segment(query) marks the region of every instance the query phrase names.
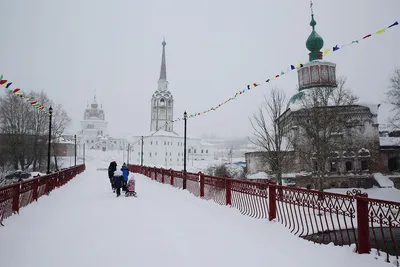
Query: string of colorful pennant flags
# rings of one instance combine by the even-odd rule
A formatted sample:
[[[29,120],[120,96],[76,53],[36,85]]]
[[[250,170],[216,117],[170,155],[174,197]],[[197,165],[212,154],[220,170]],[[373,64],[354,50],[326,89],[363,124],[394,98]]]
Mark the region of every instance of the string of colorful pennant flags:
[[[28,103],[35,108],[39,109],[38,110],[47,114],[49,114],[46,108],[36,100],[33,97],[25,95],[23,91],[19,88],[16,88],[12,89],[12,83],[14,83],[7,80],[3,80],[3,75],[0,75],[0,86],[1,84],[4,88],[9,90],[9,92],[21,97],[22,99],[23,97],[23,101]]]
[[[330,48],[323,49],[323,54],[324,56],[354,44],[358,44],[361,41],[369,38],[374,35],[378,35],[384,33],[388,29],[393,27],[399,25],[398,20],[387,27],[381,29],[373,33],[368,34],[359,39],[353,40],[352,42],[342,45],[337,44],[330,49]],[[222,106],[237,98],[239,96],[252,89],[261,85],[260,83],[253,83],[246,86],[245,89],[236,92],[234,96],[221,103],[216,106],[212,107],[209,109],[202,112],[197,112],[187,116],[191,118],[205,114],[209,112],[214,111],[218,109]],[[303,67],[303,65],[300,60],[297,65],[291,65],[284,71],[279,72],[274,76],[270,78],[266,79],[264,83],[269,83],[279,78],[288,73]],[[179,121],[183,120],[185,118],[177,118],[177,119],[166,122],[166,125]]]
[[[24,92],[19,88],[11,89],[12,83],[7,80],[3,80],[3,75],[0,75],[0,85],[7,89],[12,93],[23,98],[23,100],[44,113],[49,114],[46,108],[31,96],[25,96]],[[331,53],[352,45],[357,44],[361,41],[369,38],[374,35],[378,35],[386,32],[386,30],[398,25],[399,25],[398,20],[387,27],[381,29],[373,33],[368,34],[359,39],[354,40],[346,44],[342,45],[337,45],[337,44],[330,49],[330,48],[323,49],[323,55],[325,56]],[[244,94],[244,93],[261,85],[260,83],[253,83],[248,85],[242,90],[236,92],[234,96],[219,104],[207,110],[200,112],[198,112],[188,115],[188,118],[199,116],[218,109],[222,106],[237,98],[240,95]],[[277,79],[290,72],[297,70],[303,66],[300,60],[297,65],[292,64],[284,71],[279,72],[274,76],[270,78],[266,79],[264,83],[269,83]],[[183,120],[183,118],[177,118],[177,119],[166,122],[166,125],[179,121]]]

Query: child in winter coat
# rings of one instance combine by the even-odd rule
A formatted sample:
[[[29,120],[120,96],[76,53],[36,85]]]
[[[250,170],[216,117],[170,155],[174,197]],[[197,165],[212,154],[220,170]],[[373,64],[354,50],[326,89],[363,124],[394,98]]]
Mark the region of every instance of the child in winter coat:
[[[122,171],[118,170],[117,169],[114,173],[113,179],[113,183],[116,190],[117,197],[119,197],[121,193],[121,188],[123,184],[124,180],[124,179]]]
[[[122,165],[121,170],[123,173],[124,180],[122,188],[123,188],[123,191],[126,191],[126,186],[128,181],[129,175],[129,171],[126,165],[126,163],[122,163],[124,164]]]

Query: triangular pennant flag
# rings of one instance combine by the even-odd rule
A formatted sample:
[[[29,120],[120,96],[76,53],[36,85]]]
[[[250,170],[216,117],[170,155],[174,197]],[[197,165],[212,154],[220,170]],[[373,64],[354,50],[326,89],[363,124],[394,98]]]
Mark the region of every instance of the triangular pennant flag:
[[[375,33],[377,34],[381,34],[385,32],[386,30],[387,29],[383,29],[379,30]]]
[[[268,79],[267,78],[266,83],[269,83],[270,81],[270,79]]]
[[[7,80],[0,80],[0,85],[3,85],[7,83]]]
[[[280,74],[280,75],[284,75],[284,74],[283,70]]]
[[[247,89],[250,90],[250,85],[247,85]]]
[[[324,51],[324,55],[327,55],[328,54],[330,50],[329,49],[325,49]]]
[[[0,78],[1,81],[3,79],[3,75],[1,73]]]
[[[278,78],[279,76],[280,75],[276,75],[275,78]]]
[[[253,83],[253,86],[256,87],[260,84]]]
[[[301,62],[298,62],[298,66],[300,69],[303,65],[302,66]]]
[[[292,65],[290,66],[292,71],[293,70],[296,68]]]
[[[4,87],[7,88],[10,86],[11,86],[12,82],[10,82]]]
[[[18,88],[17,88],[12,91],[14,94],[18,92],[19,91],[21,90]]]
[[[371,34],[369,34],[365,36],[361,39],[365,39],[372,36],[371,35]]]
[[[397,21],[395,22],[386,28],[390,28],[399,24]]]
[[[356,40],[351,42],[353,43],[351,44],[356,43],[360,43],[358,42],[360,41]]]
[[[333,46],[333,51],[336,51],[340,49],[337,44],[334,48]]]

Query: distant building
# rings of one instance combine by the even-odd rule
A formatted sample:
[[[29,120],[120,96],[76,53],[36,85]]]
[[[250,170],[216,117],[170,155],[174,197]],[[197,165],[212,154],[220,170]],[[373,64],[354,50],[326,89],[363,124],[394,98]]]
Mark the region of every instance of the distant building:
[[[84,118],[81,122],[81,130],[77,133],[77,138],[79,146],[82,146],[85,142],[86,149],[90,149],[101,150],[105,151],[108,150],[121,150],[126,148],[127,142],[124,138],[114,138],[108,135],[107,130],[108,123],[105,119],[105,113],[101,105],[100,108],[96,100],[96,96],[94,96],[94,99],[91,105],[86,108],[84,112]]]
[[[150,129],[149,133],[144,134],[143,149],[143,155],[141,149],[142,144],[141,140],[142,136],[132,136],[132,144],[129,163],[140,164],[143,157],[143,164],[149,166],[156,166],[168,168],[172,166],[184,166],[184,138],[176,133],[173,128],[173,123],[166,123],[174,119],[173,114],[174,102],[172,94],[168,89],[168,84],[166,70],[166,58],[165,49],[166,43],[164,39],[162,43],[162,52],[161,67],[157,90],[154,93],[151,99],[151,108]],[[200,138],[192,137],[187,136],[187,165],[189,161],[206,160],[212,159],[214,155],[215,146],[206,142]]]
[[[338,114],[346,121],[348,130],[336,133],[340,139],[350,138],[350,129],[358,129],[360,133],[360,140],[364,140],[362,144],[354,144],[354,148],[343,149],[339,151],[330,151],[328,162],[327,166],[317,166],[317,162],[313,157],[305,159],[301,157],[298,149],[302,144],[297,141],[292,144],[293,150],[286,152],[290,158],[290,163],[286,168],[285,172],[294,174],[307,172],[311,175],[307,177],[303,176],[296,178],[299,186],[310,186],[310,178],[318,168],[324,168],[328,175],[325,179],[326,187],[368,187],[373,185],[372,174],[378,172],[386,173],[400,170],[400,157],[399,140],[390,140],[389,133],[385,128],[386,136],[380,136],[378,120],[378,111],[379,105],[363,104],[319,107]],[[324,61],[322,52],[323,40],[321,36],[316,33],[315,28],[316,23],[312,13],[311,25],[312,31],[306,42],[306,46],[309,51],[309,61],[298,69],[299,92],[290,99],[286,110],[277,120],[279,126],[287,136],[292,136],[294,140],[304,129],[300,128],[300,122],[304,122],[309,119],[305,110],[299,103],[300,97],[310,89],[317,90],[323,90],[328,87],[336,87],[336,65],[331,62]],[[264,171],[268,173],[273,173],[270,167],[265,161],[268,152],[251,152],[246,154],[247,171],[249,175]],[[392,136],[396,134],[391,131]]]

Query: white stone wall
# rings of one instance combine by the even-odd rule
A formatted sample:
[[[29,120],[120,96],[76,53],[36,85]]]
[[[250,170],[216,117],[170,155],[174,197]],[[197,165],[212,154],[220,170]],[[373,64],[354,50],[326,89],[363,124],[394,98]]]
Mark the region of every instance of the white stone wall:
[[[166,168],[170,168],[172,166],[184,166],[184,138],[177,136],[176,137],[170,136],[153,136],[144,139],[143,150],[143,165],[150,166],[154,166]],[[213,147],[201,146],[201,139],[195,139],[187,138],[187,164],[192,161],[208,160],[212,159],[214,155],[214,151]],[[141,164],[141,137],[135,136],[132,143],[137,143],[131,147],[130,163],[135,164]]]

